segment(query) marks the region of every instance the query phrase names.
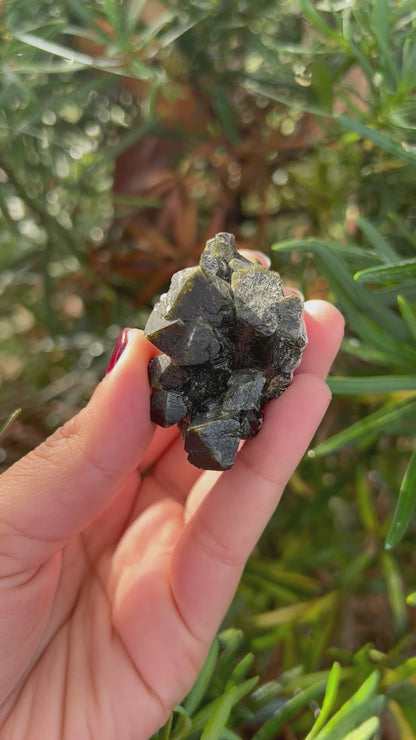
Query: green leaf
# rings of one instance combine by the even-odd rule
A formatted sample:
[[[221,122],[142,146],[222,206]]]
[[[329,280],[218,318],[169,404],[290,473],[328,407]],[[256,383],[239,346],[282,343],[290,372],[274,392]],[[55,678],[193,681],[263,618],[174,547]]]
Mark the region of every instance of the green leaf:
[[[381,559],[382,568],[387,588],[387,594],[392,614],[395,631],[397,635],[402,635],[408,627],[408,622],[402,578],[398,565],[392,554],[384,552]]]
[[[414,421],[416,417],[416,399],[412,398],[391,405],[385,406],[355,423],[346,429],[336,434],[317,446],[314,450],[312,456],[323,456],[340,448],[371,434],[373,434],[387,428],[391,431],[393,426],[396,428],[404,422],[409,420]]]
[[[397,295],[397,301],[400,312],[407,326],[412,337],[416,341],[416,306],[405,298],[403,295]]]
[[[202,730],[207,731],[217,732],[222,723],[221,729],[223,729],[233,706],[241,700],[244,696],[252,691],[258,682],[258,677],[254,677],[229,690],[209,704],[203,707],[193,718],[192,729],[192,734]],[[173,736],[174,740],[179,740],[182,736],[176,734],[176,729]],[[212,737],[215,738],[219,736],[213,734]],[[203,740],[208,740],[205,736]]]
[[[205,728],[201,736],[201,740],[219,740],[219,739],[229,717],[232,708],[235,702],[236,687],[233,687],[215,702],[215,706],[211,712]]]
[[[349,377],[333,376],[328,378],[327,382],[332,392],[337,395],[366,394],[383,394],[401,391],[411,391],[416,390],[416,375],[381,375],[377,376],[357,377]]]
[[[393,687],[393,686],[409,679],[413,679],[416,674],[416,658],[413,657],[408,659],[399,665],[385,673],[383,677],[383,687]]]
[[[414,34],[409,34],[405,39],[403,44],[402,55],[401,75],[400,84],[401,89],[410,90],[412,90],[414,86],[414,71],[416,64],[416,39]]]
[[[219,664],[218,669],[223,675],[231,671],[231,664],[234,662],[244,638],[244,634],[242,630],[233,628],[230,628],[219,633],[218,638],[220,646],[222,650],[219,660]]]
[[[386,549],[390,549],[397,545],[404,535],[411,519],[416,505],[416,449],[412,454],[404,476],[402,481],[397,504],[391,526],[386,539],[385,545]]]
[[[387,76],[390,83],[390,90],[394,91],[394,84],[398,78],[398,73],[394,59],[390,49],[390,39],[392,30],[389,23],[390,12],[387,0],[373,0],[373,9],[372,26],[375,38],[378,46],[380,58],[382,62],[385,72],[385,79]]]
[[[374,532],[377,530],[378,520],[374,507],[372,503],[370,490],[367,481],[366,471],[360,467],[357,469],[356,482],[357,505],[360,518],[363,525],[368,532]]]
[[[414,259],[404,260],[397,264],[389,264],[367,268],[358,272],[354,275],[354,279],[361,283],[376,283],[388,281],[392,281],[399,282],[416,277],[416,258]]]
[[[103,6],[106,17],[112,29],[117,32],[120,36],[124,37],[124,27],[123,16],[125,13],[125,9],[121,7],[117,0],[103,0]]]
[[[329,677],[321,710],[316,722],[307,736],[306,740],[313,740],[324,725],[331,712],[337,697],[339,684],[341,676],[341,669],[339,663],[335,662],[332,667]]]
[[[251,558],[248,562],[245,569],[245,575],[256,576],[262,579],[264,584],[266,580],[279,587],[283,586],[287,595],[288,590],[297,593],[297,592],[311,594],[316,594],[320,589],[320,585],[318,580],[302,573],[298,573],[282,568],[281,564],[273,562],[263,561],[257,559]]]
[[[324,19],[322,14],[318,12],[310,0],[300,0],[300,6],[305,17],[311,22],[315,29],[321,32],[325,36],[336,42],[337,45],[342,44],[342,37],[328,25]]]
[[[354,57],[365,76],[369,87],[370,92],[372,92],[374,88],[374,70],[371,63],[361,48],[359,44],[355,43],[354,38],[355,34],[350,24],[346,24],[344,31],[344,38],[348,46],[349,53]]]
[[[157,740],[169,740],[173,723],[174,715],[175,711],[172,711],[167,721],[163,727],[161,728],[157,734]]]
[[[73,63],[81,67],[88,67],[108,72],[114,74],[126,76],[132,76],[129,72],[121,66],[120,62],[116,59],[92,57],[68,47],[44,39],[38,36],[27,33],[25,34],[15,34],[15,38],[23,43],[33,47],[39,50],[67,60],[68,64],[68,70],[73,71],[71,66]]]
[[[329,111],[332,111],[333,99],[333,81],[331,77],[327,63],[320,60],[315,60],[310,66],[310,72],[312,76],[312,82],[313,90],[318,101],[321,106]]]
[[[341,708],[329,721],[323,730],[316,736],[316,740],[345,740],[345,735],[352,730],[356,728],[359,724],[375,715],[380,714],[384,704],[384,696],[375,696],[380,679],[379,674],[376,670],[366,680],[358,690]]]
[[[296,713],[308,705],[313,700],[315,700],[324,694],[327,684],[327,680],[325,679],[316,683],[287,700],[284,705],[275,711],[273,715],[253,737],[252,740],[276,740],[283,725],[288,720]]]
[[[126,12],[126,19],[128,23],[130,30],[134,30],[136,27],[147,1],[148,0],[128,0]]]
[[[19,416],[22,410],[21,408],[17,408],[11,413],[6,421],[2,426],[0,429],[0,438],[5,435],[8,430],[17,417]]]
[[[329,118],[347,130],[357,135],[357,137],[370,141],[375,145],[399,159],[412,165],[416,164],[416,148],[405,141],[399,142],[387,135],[359,121],[344,114],[329,114],[327,110],[323,109],[317,105],[312,105],[306,101],[297,101],[296,104],[288,94],[281,94],[274,89],[261,84],[250,81],[245,86],[252,92],[256,92],[261,95],[275,101],[310,114],[328,119]]]
[[[309,251],[315,254],[321,271],[328,280],[338,299],[341,307],[357,333],[361,335],[365,342],[371,345],[379,338],[379,344],[387,351],[388,345],[393,352],[393,345],[399,339],[405,342],[408,338],[407,330],[400,318],[392,311],[379,303],[367,287],[356,282],[352,277],[347,264],[340,255],[334,252],[332,245],[317,239],[302,239],[282,242],[271,246],[274,251]],[[396,347],[395,354],[402,358],[409,349]],[[411,347],[409,362],[413,368],[416,361],[416,354]]]
[[[333,116],[334,120],[338,122],[343,127],[356,134],[360,137],[371,142],[385,151],[402,160],[413,165],[416,164],[416,150],[404,141],[400,143],[396,141],[389,136],[377,130],[372,128],[361,122],[343,114],[338,114]]]
[[[359,727],[347,734],[342,740],[370,740],[374,738],[378,730],[380,725],[380,721],[377,716],[373,716],[368,719]]]
[[[248,653],[241,659],[233,670],[226,688],[230,688],[235,685],[236,685],[242,681],[245,677],[253,665],[254,661],[254,653]]]
[[[65,59],[69,62],[75,62],[82,66],[94,66],[94,59],[90,56],[72,49],[31,34],[27,33],[23,34],[15,34],[15,38],[23,43],[45,52]]]
[[[387,240],[383,237],[379,230],[375,228],[373,224],[363,217],[357,217],[356,223],[378,255],[385,263],[395,263],[400,259]]]
[[[367,363],[391,367],[391,358],[386,353],[374,348],[368,346],[354,337],[347,337],[342,340],[341,346],[341,350],[347,354],[362,360]]]
[[[111,38],[101,26],[96,21],[96,14],[92,11],[84,0],[66,0],[67,4],[76,18],[82,23],[85,28],[89,29],[93,29],[96,35],[106,47],[112,42]]]
[[[337,602],[337,592],[329,592],[318,598],[294,604],[258,614],[253,615],[250,619],[250,624],[256,629],[267,629],[290,623],[296,620],[300,620],[304,622],[312,622],[335,607]]]
[[[71,74],[77,71],[85,69],[85,63],[75,63],[68,59],[67,61],[57,62],[44,62],[46,63],[39,62],[31,64],[29,63],[21,63],[17,62],[14,66],[14,73],[31,75],[38,74],[56,74],[69,73]]]
[[[183,707],[188,715],[192,716],[200,704],[205,694],[214,671],[218,655],[219,649],[218,639],[215,639],[211,646],[203,667],[191,691],[183,702]]]
[[[414,593],[409,594],[406,599],[406,603],[411,607],[416,607],[416,592],[412,592]]]
[[[182,738],[187,738],[193,732],[193,722],[182,706],[175,705],[169,719],[163,730],[169,731],[169,734],[166,738],[166,740],[182,740]],[[176,719],[173,732],[171,732],[174,718]],[[165,740],[164,736],[159,740]],[[177,718],[174,717],[178,714]]]

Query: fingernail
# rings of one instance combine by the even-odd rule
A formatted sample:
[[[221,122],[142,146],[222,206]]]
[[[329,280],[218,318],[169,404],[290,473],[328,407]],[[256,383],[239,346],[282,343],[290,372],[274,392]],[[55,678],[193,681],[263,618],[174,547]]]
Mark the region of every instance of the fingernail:
[[[258,250],[246,249],[238,250],[240,254],[254,263],[258,263],[267,269],[269,269],[271,265],[271,261],[269,256],[262,252]]]
[[[269,256],[262,252],[260,251],[254,250],[253,249],[252,254],[256,261],[257,261],[264,267],[268,269],[270,268],[271,264],[271,260]]]
[[[106,372],[106,376],[114,368],[124,351],[127,345],[128,341],[128,336],[129,328],[123,329],[118,338],[114,348]]]
[[[295,295],[300,298],[303,302],[305,301],[305,297],[302,292],[298,289],[294,287],[290,286],[285,286],[284,291],[285,296],[290,295]]]

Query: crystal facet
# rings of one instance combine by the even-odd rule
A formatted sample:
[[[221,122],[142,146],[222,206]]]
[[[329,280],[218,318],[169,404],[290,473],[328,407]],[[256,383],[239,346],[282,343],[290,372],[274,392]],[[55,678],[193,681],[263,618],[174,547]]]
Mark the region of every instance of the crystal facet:
[[[189,461],[201,469],[227,470],[232,466],[241,440],[257,434],[261,428],[265,403],[282,393],[290,384],[307,342],[306,333],[302,317],[302,301],[295,295],[284,296],[280,276],[244,258],[237,252],[233,234],[220,233],[207,242],[198,267],[181,269],[173,277],[168,292],[162,296],[150,315],[145,328],[145,337],[164,353],[151,359],[149,366],[149,379],[153,393],[151,399],[151,419],[164,428],[177,423],[181,431]]]

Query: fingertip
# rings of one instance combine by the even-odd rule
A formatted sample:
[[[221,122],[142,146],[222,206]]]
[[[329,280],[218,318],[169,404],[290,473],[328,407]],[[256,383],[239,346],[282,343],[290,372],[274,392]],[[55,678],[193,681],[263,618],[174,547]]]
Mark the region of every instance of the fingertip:
[[[270,257],[266,254],[259,250],[247,249],[239,249],[238,252],[244,257],[253,263],[256,264],[256,263],[267,269],[271,268],[271,261]]]
[[[305,298],[302,292],[297,288],[293,286],[285,286],[284,289],[284,295],[286,296],[293,295],[297,296],[303,303],[305,300]]]
[[[344,317],[337,307],[329,302],[321,299],[312,299],[306,301],[304,305],[305,312],[321,324],[325,324],[328,330],[334,333],[341,339],[344,333],[345,323]]]
[[[88,419],[94,420],[90,433],[92,438],[103,437],[98,446],[104,456],[119,458],[121,462],[120,469],[134,469],[138,463],[140,450],[144,451],[153,434],[153,426],[150,419],[150,389],[147,369],[149,361],[158,351],[145,337],[142,330],[130,328],[122,331],[122,337],[126,330],[125,345],[116,362],[97,387],[90,402],[84,411]]]
[[[338,352],[344,333],[344,318],[337,308],[328,302],[316,299],[304,302],[304,317],[308,339],[308,344],[304,351],[302,361],[295,374],[312,373],[325,378]]]
[[[157,348],[148,341],[145,337],[143,330],[132,328],[124,328],[120,334],[117,340],[111,355],[106,373],[105,378],[109,376],[113,377],[116,371],[118,371],[128,360],[129,355],[133,352],[141,364],[146,362],[146,368],[148,362],[151,357],[158,353]]]

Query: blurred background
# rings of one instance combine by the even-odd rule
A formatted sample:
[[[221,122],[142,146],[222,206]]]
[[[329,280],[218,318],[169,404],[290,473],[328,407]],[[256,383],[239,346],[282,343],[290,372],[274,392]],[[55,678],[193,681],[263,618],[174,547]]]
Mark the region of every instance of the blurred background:
[[[291,482],[282,503],[249,562],[239,590],[195,688],[158,736],[159,740],[235,738],[333,740],[416,738],[416,562],[413,515],[416,493],[416,0],[145,0],[9,0],[0,4],[0,419],[0,467],[7,468],[82,406],[104,373],[112,347],[122,326],[141,326],[175,270],[195,264],[206,240],[220,230],[235,233],[239,247],[265,251],[286,284],[299,287],[307,298],[322,297],[337,304],[348,320],[346,337],[329,382],[335,398],[311,448]]]

